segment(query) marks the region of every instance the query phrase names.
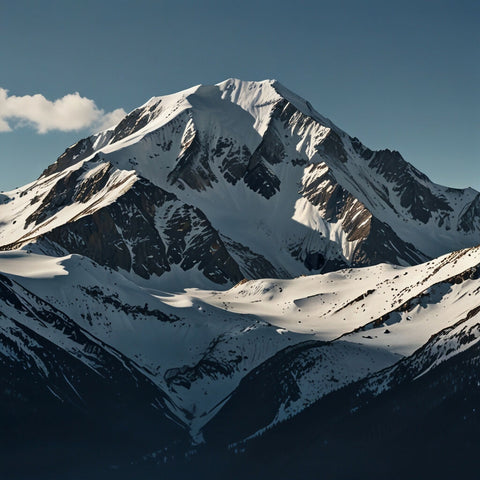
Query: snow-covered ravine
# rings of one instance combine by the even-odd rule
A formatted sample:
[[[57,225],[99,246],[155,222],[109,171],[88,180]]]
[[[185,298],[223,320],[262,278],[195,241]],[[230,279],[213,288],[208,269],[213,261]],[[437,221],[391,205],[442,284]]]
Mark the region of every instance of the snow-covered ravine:
[[[301,393],[300,398],[281,407],[275,421],[291,416],[327,393],[391,365],[424,345],[432,335],[464,318],[467,312],[478,306],[478,292],[480,280],[469,278],[468,272],[480,263],[480,247],[455,252],[415,267],[398,267],[385,264],[287,280],[269,279],[242,282],[228,291],[187,289],[182,293],[170,293],[140,286],[135,275],[102,267],[82,256],[53,257],[22,250],[0,253],[0,272],[58,309],[88,332],[134,361],[160,387],[170,394],[173,411],[189,425],[194,436],[215,414],[246,375],[284,349],[314,342],[316,346],[296,359],[296,382]],[[54,326],[32,326],[31,319],[19,316],[18,321],[26,323],[40,334],[55,339]]]

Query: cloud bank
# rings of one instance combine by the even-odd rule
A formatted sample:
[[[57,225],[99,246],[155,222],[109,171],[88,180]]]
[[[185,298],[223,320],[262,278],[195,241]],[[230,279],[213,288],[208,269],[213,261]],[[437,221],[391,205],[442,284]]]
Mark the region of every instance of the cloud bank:
[[[31,126],[36,129],[38,133],[43,134],[53,130],[62,131],[73,131],[88,128],[92,130],[102,130],[112,126],[119,122],[127,114],[122,108],[106,113],[103,109],[99,109],[93,100],[83,97],[77,92],[65,96],[54,101],[50,101],[40,94],[20,96],[9,95],[7,90],[0,87],[0,132],[7,132],[22,126]]]

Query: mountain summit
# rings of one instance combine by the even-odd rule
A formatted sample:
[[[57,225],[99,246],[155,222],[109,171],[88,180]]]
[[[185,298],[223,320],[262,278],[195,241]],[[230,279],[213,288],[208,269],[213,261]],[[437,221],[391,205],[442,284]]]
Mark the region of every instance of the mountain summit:
[[[480,194],[472,189],[453,189],[436,185],[401,157],[400,153],[388,150],[372,151],[317,113],[310,104],[274,80],[252,82],[230,79],[216,85],[198,86],[170,95],[153,98],[127,115],[117,126],[82,140],[67,149],[34,183],[3,195],[0,206],[0,246],[6,250],[34,243],[44,252],[79,253],[111,268],[132,271],[142,278],[158,277],[169,284],[204,286],[214,284],[231,285],[244,278],[287,277],[331,271],[350,266],[366,266],[385,262],[410,266],[448,252],[477,244],[480,236]]]

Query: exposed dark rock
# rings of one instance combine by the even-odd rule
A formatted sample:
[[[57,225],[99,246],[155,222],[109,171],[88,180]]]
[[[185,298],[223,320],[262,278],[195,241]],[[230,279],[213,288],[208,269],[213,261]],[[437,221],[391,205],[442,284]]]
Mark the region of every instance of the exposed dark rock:
[[[150,309],[147,304],[142,307],[137,305],[130,305],[121,301],[118,294],[106,295],[102,289],[98,287],[94,287],[92,288],[79,286],[80,290],[84,291],[88,296],[94,298],[99,301],[104,305],[110,305],[116,308],[116,309],[125,313],[135,320],[138,317],[153,317],[160,321],[172,323],[181,320],[178,316],[171,314],[168,315],[157,309]]]
[[[330,130],[330,131],[326,137],[316,148],[318,154],[323,158],[328,159],[332,159],[335,161],[341,160],[339,161],[343,163],[346,163],[348,159],[348,156],[341,138],[334,130]]]
[[[167,384],[171,390],[176,391],[176,387],[182,387],[189,390],[191,386],[195,381],[208,377],[215,379],[231,376],[235,371],[243,359],[241,355],[234,357],[230,357],[226,363],[218,360],[215,355],[215,349],[222,338],[216,338],[211,343],[201,358],[196,364],[191,366],[187,365],[177,368],[171,369],[166,372],[164,377]]]
[[[96,172],[84,180],[81,180],[82,175],[87,173],[89,169],[96,165],[97,158],[95,156],[90,162],[81,168],[73,171],[64,176],[59,179],[43,199],[40,205],[33,214],[26,218],[25,229],[33,222],[37,225],[52,217],[67,205],[75,202],[86,203],[103,189],[110,178],[110,174],[112,169],[110,164],[106,163]]]
[[[257,158],[261,158],[272,165],[282,162],[285,156],[285,150],[282,141],[274,127],[272,122],[271,122],[264,134],[264,135],[260,144],[255,151],[253,155],[255,163]],[[271,115],[274,118],[275,113]]]
[[[347,199],[351,195],[337,183],[330,171],[326,171],[323,175],[315,175],[313,180],[304,184],[300,193],[310,201],[314,205],[318,207],[324,214],[324,218],[328,221],[335,221],[341,218]],[[324,169],[324,164],[312,164],[308,167],[308,171],[311,172]]]
[[[254,128],[255,116],[223,96],[220,88],[212,86],[198,88],[188,99],[191,107],[172,107],[171,117],[165,126],[151,130],[142,142],[148,151],[131,146],[133,152],[125,157],[117,152],[94,155],[94,150],[118,141],[145,127],[165,107],[158,101],[132,111],[112,130],[83,140],[68,149],[43,175],[52,175],[47,181],[55,184],[47,195],[37,194],[29,201],[36,211],[26,219],[24,235],[0,249],[16,248],[34,240],[65,206],[88,204],[70,223],[44,235],[65,252],[81,253],[113,268],[131,269],[144,278],[169,271],[173,263],[186,270],[199,267],[209,279],[222,284],[233,283],[244,277],[288,276],[284,266],[257,254],[255,244],[235,245],[236,238],[226,242],[212,225],[218,226],[216,218],[208,219],[202,211],[183,203],[193,201],[198,191],[207,196],[217,183],[228,187],[242,181],[255,193],[273,202],[282,188],[289,192],[294,188],[316,208],[328,234],[305,226],[305,238],[290,238],[287,233],[285,246],[305,271],[324,272],[351,265],[358,266],[386,262],[409,264],[425,261],[428,257],[408,242],[408,229],[402,230],[401,239],[386,220],[396,215],[407,222],[413,220],[416,235],[433,217],[444,234],[449,228],[472,234],[480,225],[480,195],[465,209],[458,222],[451,213],[450,198],[444,198],[425,176],[405,161],[398,152],[387,150],[373,152],[320,117],[309,107],[297,107],[287,99],[269,100],[266,105],[272,107],[266,128],[261,136]],[[160,171],[168,172],[167,184],[173,185],[182,201],[175,196],[162,200],[162,194],[142,191],[138,182],[127,192],[118,187],[119,198],[100,212],[100,194],[94,204],[92,197],[110,188],[114,167],[131,168],[146,175],[156,172],[151,180],[166,188],[165,179],[155,176]],[[203,121],[210,113],[212,95],[235,118],[240,115],[242,128],[250,128],[248,147],[237,138],[235,127],[229,124],[216,126],[216,111],[211,112],[213,123]],[[93,157],[77,170],[61,175],[62,170],[89,156]],[[343,181],[353,161],[357,178]],[[19,194],[27,196],[31,188],[25,188]],[[290,184],[289,171],[293,182],[304,182],[298,185]],[[441,247],[448,243],[442,235]]]
[[[112,136],[111,143],[114,143],[134,133],[147,125],[152,118],[152,114],[160,103],[160,101],[147,108],[138,108],[126,116],[115,128]]]
[[[68,223],[46,233],[43,237],[70,252],[88,256],[98,263],[116,269],[132,270],[140,276],[146,278],[153,274],[160,275],[170,270],[172,264],[179,264],[185,271],[197,266],[207,278],[217,283],[237,282],[244,277],[237,264],[229,254],[217,232],[200,210],[179,202],[175,195],[167,192],[143,179],[135,182],[133,186],[113,203],[98,210],[87,212]],[[162,219],[164,229],[160,235],[158,219]],[[167,243],[162,239],[163,234]]]
[[[427,177],[404,160],[397,151],[383,150],[375,153],[369,163],[369,167],[382,175],[386,180],[395,184],[394,190],[400,197],[401,206],[407,209],[414,219],[427,223],[434,212],[449,212],[453,210],[444,198],[435,195],[422,183],[430,181]]]
[[[230,140],[225,139],[220,140],[215,151],[215,156],[220,157],[225,154],[220,169],[228,182],[234,185],[241,179],[242,179],[246,172],[248,167],[249,160],[252,155],[247,146],[235,147],[233,142]],[[229,150],[225,153],[223,149],[227,149]]]
[[[395,264],[402,260],[408,264],[420,263],[428,258],[412,245],[400,239],[389,225],[376,219],[366,207],[351,194],[337,183],[336,179],[324,163],[309,165],[307,172],[312,174],[317,170],[324,172],[320,175],[312,175],[313,180],[305,183],[300,193],[321,210],[325,219],[334,222],[341,221],[343,229],[347,235],[347,241],[359,241],[354,253],[352,260],[353,265],[372,265],[385,261]]]
[[[242,265],[242,271],[246,277],[250,279],[267,278],[288,278],[288,272],[281,270],[275,268],[264,256],[254,252],[251,249],[223,235],[221,237],[225,244],[230,254],[238,263]]]
[[[155,226],[155,217],[156,207],[160,207],[169,200],[174,200],[175,196],[164,191],[146,181],[142,180],[136,182],[131,188],[114,203],[66,225],[55,229],[45,235],[48,239],[57,243],[69,251],[86,255],[99,263],[114,268],[131,269],[141,276],[147,279],[153,273],[160,275],[170,269],[166,254],[165,246]]]
[[[315,270],[320,270],[325,264],[325,257],[319,252],[310,252],[306,254],[304,262],[305,265],[310,271]]]
[[[307,247],[306,249],[304,242],[300,242],[299,244],[291,245],[289,250],[292,257],[302,262],[309,271],[315,271],[316,274],[328,272],[350,267],[350,265],[343,256],[341,248],[342,247],[328,239],[324,239],[324,248],[317,251],[313,251]],[[323,253],[328,251],[330,256],[326,257]]]
[[[69,173],[65,176],[60,178],[49,192],[44,198],[42,202],[35,212],[26,219],[25,228],[26,228],[32,223],[38,224],[53,216],[65,206],[72,202],[79,178],[84,172],[82,168]]]
[[[302,369],[306,368],[304,361],[311,349],[316,349],[323,346],[325,342],[306,342],[295,346],[284,349],[246,375],[222,408],[216,415],[203,429],[204,436],[209,443],[225,442],[227,444],[246,438],[271,423],[274,419],[281,405],[298,400],[300,392],[296,380],[296,368]],[[320,356],[317,360],[321,360]]]
[[[93,146],[93,137],[89,137],[81,140],[72,146],[66,149],[64,153],[57,159],[57,161],[45,169],[42,173],[41,177],[45,177],[62,171],[68,168],[94,153]]]
[[[111,213],[106,209],[102,209],[90,215],[83,217],[78,220],[56,228],[45,234],[44,238],[54,242],[70,252],[85,255],[91,258],[102,265],[108,266],[112,268],[120,268],[129,271],[132,265],[132,261],[128,247],[121,235],[117,230],[114,219]]]
[[[304,183],[300,193],[323,212],[323,215],[326,220],[335,222],[344,218],[344,223],[345,231],[351,235],[350,240],[354,240],[364,237],[368,230],[367,222],[371,215],[364,205],[354,197],[338,183],[331,172],[323,162],[318,164],[312,164],[307,167],[307,172],[312,174],[313,180]],[[317,170],[323,172],[321,175],[316,174]],[[362,224],[366,226],[362,230]]]
[[[303,159],[292,159],[291,162],[293,166],[304,166],[308,164],[307,160]]]
[[[368,380],[357,382],[328,395],[297,416],[238,446],[237,454],[224,459],[222,476],[232,472],[232,478],[273,478],[285,480],[292,478],[309,478],[312,472],[321,471],[323,476],[345,480],[354,478],[391,479],[400,480],[409,476],[413,464],[417,475],[446,480],[458,475],[466,477],[475,476],[477,468],[475,453],[480,446],[478,435],[480,424],[477,412],[480,399],[479,381],[480,351],[478,344],[427,371],[424,364],[418,364],[414,356],[406,360],[405,368],[392,367],[384,374],[396,368],[397,373],[389,388],[378,396],[364,390]],[[407,463],[398,462],[399,457],[409,459]],[[417,365],[412,371],[406,364]],[[288,443],[289,449],[281,450]],[[281,457],[277,451],[285,451]],[[381,374],[379,382],[385,379]]]
[[[480,192],[469,205],[464,210],[461,215],[458,223],[457,230],[461,230],[465,232],[473,232],[480,229]]]
[[[172,184],[177,184],[180,188],[182,185],[180,181],[185,183],[189,187],[195,190],[200,191],[212,186],[212,182],[217,182],[216,177],[212,171],[209,164],[209,156],[208,147],[202,143],[198,136],[198,132],[193,129],[187,132],[182,145],[182,152],[178,159],[174,170],[168,176],[168,181]]]
[[[279,190],[280,184],[280,180],[276,176],[261,159],[255,156],[255,153],[251,158],[248,167],[247,172],[244,177],[245,183],[255,192],[259,193],[267,199],[271,198]]]
[[[363,145],[357,137],[350,137],[350,140],[353,147],[357,154],[358,154],[365,160],[369,161],[374,154],[374,152],[373,151]]]
[[[352,260],[353,266],[368,266],[383,262],[389,262],[393,264],[397,264],[402,260],[408,264],[417,264],[427,260],[426,256],[411,244],[402,240],[398,237],[390,226],[372,217],[370,221],[368,234],[364,241],[356,247]]]
[[[291,103],[285,100],[284,100],[277,103],[271,118],[278,118],[282,122],[284,129],[291,129],[294,136],[301,135],[306,129],[315,124],[315,120],[310,116],[304,114],[298,111],[296,107]]]
[[[112,167],[110,163],[104,163],[96,172],[80,183],[79,183],[72,199],[77,202],[86,203],[96,194],[103,190],[110,178],[110,174],[112,171]]]
[[[369,289],[363,294],[357,297],[351,301],[347,303],[340,308],[336,309],[334,313],[337,313],[342,310],[353,304],[363,300],[370,295],[375,292],[375,289]]]
[[[183,270],[188,270],[197,266],[204,274],[208,278],[216,283],[238,282],[244,277],[237,264],[231,257],[217,231],[213,228],[203,212],[191,206],[179,203],[174,205],[169,212],[169,217],[164,228],[164,233],[168,241],[167,255],[170,262],[180,264]]]

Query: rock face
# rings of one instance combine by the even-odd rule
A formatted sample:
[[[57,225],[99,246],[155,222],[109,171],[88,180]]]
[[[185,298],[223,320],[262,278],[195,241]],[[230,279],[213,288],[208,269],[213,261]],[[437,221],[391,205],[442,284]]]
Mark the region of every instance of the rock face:
[[[460,218],[458,223],[457,230],[462,230],[468,232],[477,231],[480,227],[480,192],[470,204],[466,206]]]
[[[199,210],[178,200],[175,195],[167,192],[143,179],[138,181],[122,196],[114,203],[47,232],[43,237],[69,252],[86,255],[100,264],[133,272],[144,278],[149,278],[152,274],[160,276],[171,269],[171,265],[180,265],[184,271],[197,267],[207,278],[216,283],[222,284],[232,281],[240,281],[243,277],[237,264],[228,253],[223,242],[204,214]]]
[[[480,194],[470,189],[458,190],[437,186],[392,150],[372,151],[315,112],[309,104],[275,81],[247,82],[232,79],[214,86],[195,87],[170,96],[154,98],[125,117],[116,127],[82,140],[65,151],[32,185],[7,194],[0,207],[0,220],[15,210],[15,226],[6,220],[0,230],[0,248],[5,250],[36,242],[45,249],[83,254],[110,268],[131,271],[143,278],[168,275],[179,268],[184,272],[191,272],[191,285],[201,285],[197,270],[207,282],[230,286],[243,278],[284,277],[323,272],[349,266],[366,266],[384,262],[412,265],[455,249],[476,245],[480,236]]]

